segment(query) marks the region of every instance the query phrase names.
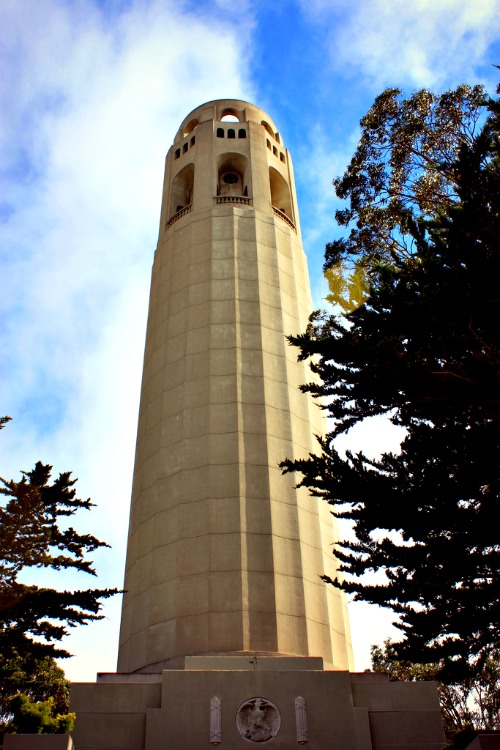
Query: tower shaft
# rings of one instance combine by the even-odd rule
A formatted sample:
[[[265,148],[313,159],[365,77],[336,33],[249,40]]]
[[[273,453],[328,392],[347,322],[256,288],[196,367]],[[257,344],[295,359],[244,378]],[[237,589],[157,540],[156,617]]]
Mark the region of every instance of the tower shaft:
[[[288,345],[285,336],[305,329],[311,305],[307,265],[301,242],[291,160],[271,119],[259,108],[239,100],[219,100],[199,107],[185,119],[167,156],[159,238],[153,269],[133,486],[118,667],[118,672],[158,671],[189,655],[255,653],[322,657],[333,668],[350,668],[350,641],[345,603],[339,592],[321,581],[320,574],[336,575],[330,550],[333,539],[332,521],[327,506],[294,487],[292,477],[282,475],[277,464],[286,457],[301,457],[316,449],[315,435],[323,432],[321,412],[299,389],[312,375]],[[238,117],[237,123],[223,120],[226,114]]]

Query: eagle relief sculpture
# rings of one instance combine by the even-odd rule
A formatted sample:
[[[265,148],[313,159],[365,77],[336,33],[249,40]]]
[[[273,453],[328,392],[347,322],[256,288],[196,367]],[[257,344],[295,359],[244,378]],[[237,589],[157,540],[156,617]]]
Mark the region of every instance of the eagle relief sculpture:
[[[266,699],[261,697],[256,697],[244,702],[239,708],[236,715],[236,722],[238,730],[243,737],[253,742],[265,742],[273,738],[278,734],[281,724],[281,717],[279,711],[275,705]]]

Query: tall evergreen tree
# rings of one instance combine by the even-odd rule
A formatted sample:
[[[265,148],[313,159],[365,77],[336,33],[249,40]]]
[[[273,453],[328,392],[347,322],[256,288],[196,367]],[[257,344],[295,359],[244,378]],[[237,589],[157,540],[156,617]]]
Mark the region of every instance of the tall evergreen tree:
[[[500,617],[498,517],[499,475],[498,471],[499,421],[498,275],[500,270],[500,187],[499,102],[485,99],[482,89],[463,87],[438,97],[424,90],[404,101],[394,89],[381,94],[362,123],[362,140],[344,177],[335,181],[337,194],[351,202],[337,217],[341,224],[356,222],[348,237],[327,246],[326,269],[339,284],[332,289],[331,302],[341,303],[341,314],[315,313],[306,333],[289,338],[320,379],[302,388],[322,399],[333,429],[320,443],[320,454],[282,463],[283,470],[302,474],[300,483],[332,505],[335,516],[352,520],[356,538],[337,545],[341,576],[332,583],[359,599],[390,608],[399,614],[403,639],[392,646],[398,659],[441,664],[440,679],[452,681],[469,673],[480,672],[493,650],[500,647]],[[377,461],[348,452],[344,459],[336,450],[334,439],[367,417],[384,414],[407,431],[399,454],[386,453]],[[365,288],[343,281],[348,265],[365,277]],[[367,583],[366,571],[383,571],[384,583]]]
[[[82,500],[76,497],[75,482],[68,473],[63,473],[51,483],[51,467],[38,462],[32,471],[24,472],[21,481],[1,481],[0,494],[7,498],[0,506],[0,652],[1,672],[17,661],[26,666],[30,658],[37,660],[48,656],[69,657],[69,652],[55,645],[67,634],[69,627],[100,619],[101,600],[118,593],[117,589],[86,589],[74,591],[62,590],[25,583],[27,571],[31,568],[78,571],[96,575],[91,561],[86,558],[86,554],[108,545],[91,535],[78,533],[73,527],[67,525],[67,520],[79,510],[92,508],[91,500]]]

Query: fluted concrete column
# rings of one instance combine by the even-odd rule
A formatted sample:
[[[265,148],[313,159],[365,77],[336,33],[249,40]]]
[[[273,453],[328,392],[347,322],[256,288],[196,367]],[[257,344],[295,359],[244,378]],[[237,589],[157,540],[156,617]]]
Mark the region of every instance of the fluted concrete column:
[[[335,574],[330,548],[333,539],[332,518],[327,506],[293,487],[293,477],[281,475],[277,462],[316,450],[315,435],[323,432],[321,411],[298,389],[311,375],[286,342],[286,335],[304,330],[311,307],[306,258],[302,247],[291,159],[273,122],[261,109],[240,100],[220,100],[200,106],[185,119],[167,156],[159,238],[153,269],[136,453],[118,667],[119,672],[158,671],[192,655],[254,653],[323,657],[328,666],[347,670],[351,664],[351,647],[345,603],[340,593],[320,580],[321,573]],[[239,119],[235,123],[224,119],[228,114]]]

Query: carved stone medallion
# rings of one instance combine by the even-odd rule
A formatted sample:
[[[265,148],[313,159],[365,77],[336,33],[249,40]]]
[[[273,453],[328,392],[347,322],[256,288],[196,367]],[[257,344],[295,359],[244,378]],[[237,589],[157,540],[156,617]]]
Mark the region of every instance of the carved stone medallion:
[[[254,697],[241,704],[236,714],[236,725],[241,735],[248,740],[254,742],[267,742],[276,736],[280,730],[281,722],[281,718],[279,710],[273,703],[262,697]]]

